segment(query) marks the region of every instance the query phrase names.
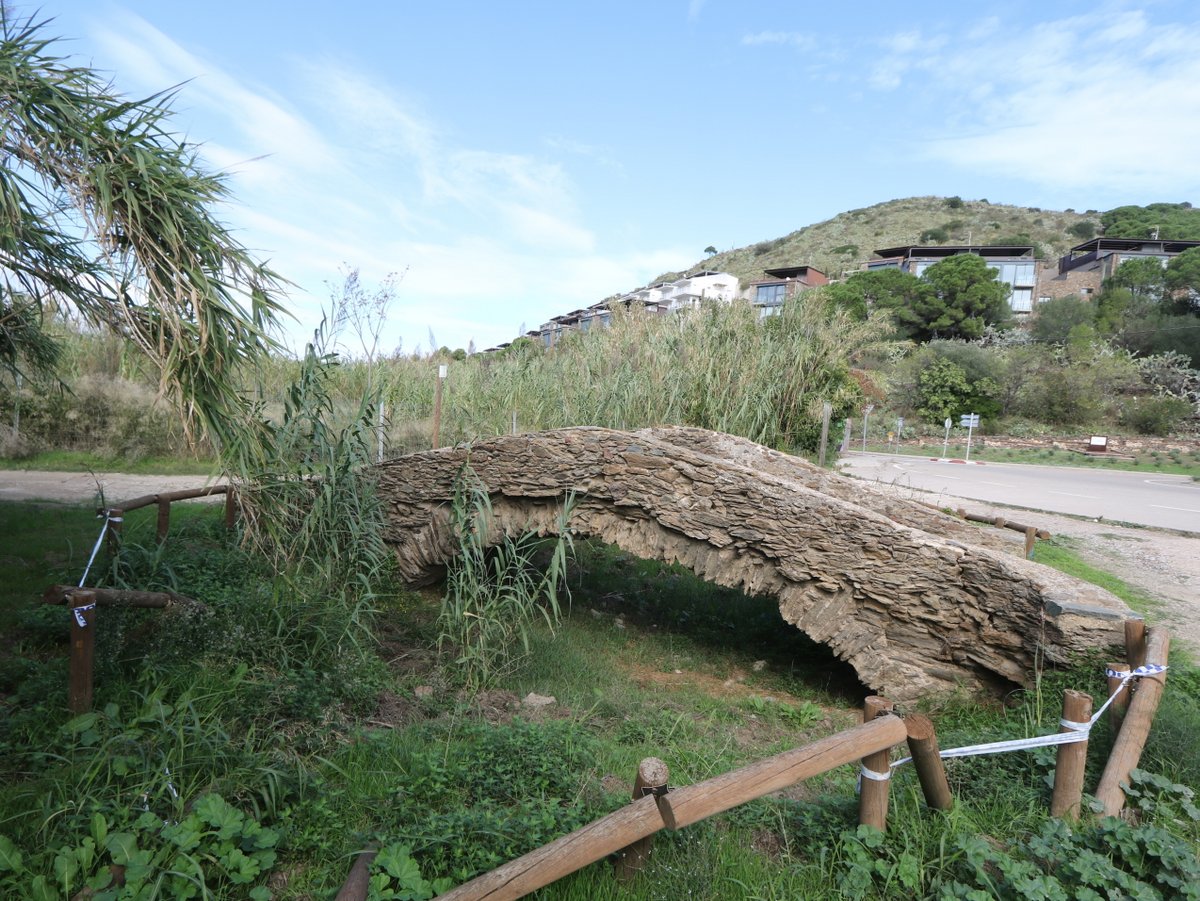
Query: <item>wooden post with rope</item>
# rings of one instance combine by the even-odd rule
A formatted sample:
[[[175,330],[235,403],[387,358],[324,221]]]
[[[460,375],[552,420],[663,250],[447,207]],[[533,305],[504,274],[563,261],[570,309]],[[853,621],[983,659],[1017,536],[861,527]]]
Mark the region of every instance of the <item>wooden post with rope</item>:
[[[859,824],[873,827],[882,831],[886,828],[890,789],[890,748],[884,748],[862,758],[859,800]],[[864,700],[863,715],[863,724],[869,724],[878,718],[892,713],[895,705],[884,697],[871,695]],[[871,778],[867,773],[877,773],[884,778]]]
[[[1077,821],[1080,813],[1088,743],[1086,739],[1074,743],[1059,745],[1057,749],[1056,763],[1050,811],[1052,816]],[[1068,689],[1064,693],[1061,732],[1079,731],[1066,723],[1086,723],[1091,716],[1093,701],[1090,696],[1082,692]]]

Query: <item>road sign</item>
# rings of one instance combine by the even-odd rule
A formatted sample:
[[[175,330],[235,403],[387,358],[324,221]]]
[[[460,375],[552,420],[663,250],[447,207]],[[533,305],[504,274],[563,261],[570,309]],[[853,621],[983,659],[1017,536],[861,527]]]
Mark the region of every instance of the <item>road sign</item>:
[[[977,414],[962,414],[960,417],[960,427],[965,428],[976,428],[979,426],[980,416]]]

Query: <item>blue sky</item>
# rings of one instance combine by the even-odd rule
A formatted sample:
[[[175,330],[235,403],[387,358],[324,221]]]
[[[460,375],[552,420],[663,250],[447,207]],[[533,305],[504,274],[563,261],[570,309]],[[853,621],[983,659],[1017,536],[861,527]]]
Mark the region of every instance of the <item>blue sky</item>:
[[[291,344],[306,340],[346,267],[358,268],[368,285],[403,272],[382,341],[384,348],[429,349],[431,331],[439,345],[489,347],[547,319],[700,261],[707,245],[728,249],[779,236],[842,211],[900,197],[933,194],[1049,208],[1104,209],[1127,203],[1197,200],[1200,165],[1200,7],[1193,3],[1018,2],[985,6],[940,2],[820,4],[747,0],[564,2],[353,2],[48,0],[40,7],[75,58],[101,70],[128,94],[145,94],[179,83],[176,124],[230,180],[238,202],[221,211],[243,240],[293,282]]]

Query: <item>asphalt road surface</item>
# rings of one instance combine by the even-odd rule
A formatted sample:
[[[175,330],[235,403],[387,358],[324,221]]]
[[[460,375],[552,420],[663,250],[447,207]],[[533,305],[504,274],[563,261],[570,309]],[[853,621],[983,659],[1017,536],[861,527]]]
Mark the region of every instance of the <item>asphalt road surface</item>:
[[[1187,476],[1017,464],[936,462],[925,458],[877,454],[853,454],[838,461],[842,473],[953,498],[966,498],[1037,510],[1200,533],[1200,484]]]

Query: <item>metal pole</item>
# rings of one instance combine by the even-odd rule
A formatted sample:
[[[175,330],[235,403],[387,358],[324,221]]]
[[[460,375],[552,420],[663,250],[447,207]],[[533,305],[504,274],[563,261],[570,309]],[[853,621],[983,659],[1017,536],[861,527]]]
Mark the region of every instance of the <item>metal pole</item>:
[[[969,462],[971,446],[971,440],[973,429],[973,419],[968,419],[968,436],[965,459]]]
[[[942,459],[946,459],[948,448],[948,439],[951,426],[951,420],[948,416],[944,421],[945,431]]]

